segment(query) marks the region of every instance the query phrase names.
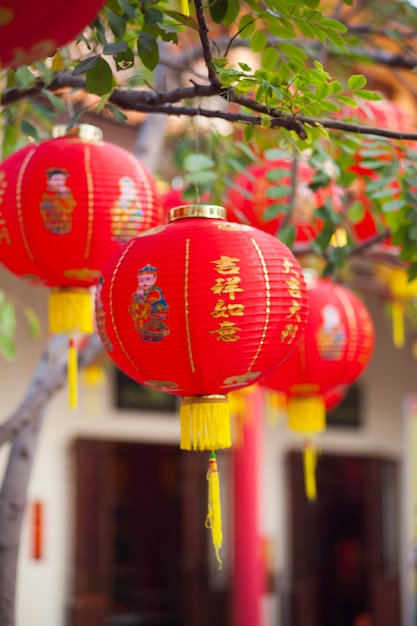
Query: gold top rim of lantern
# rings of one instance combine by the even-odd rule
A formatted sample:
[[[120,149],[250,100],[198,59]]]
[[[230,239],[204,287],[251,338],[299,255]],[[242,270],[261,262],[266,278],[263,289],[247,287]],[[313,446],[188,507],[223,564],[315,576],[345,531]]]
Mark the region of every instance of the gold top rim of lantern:
[[[227,402],[227,396],[222,394],[208,394],[206,395],[185,396],[180,398],[180,404],[182,405],[200,403],[208,403],[223,402]]]
[[[60,124],[53,127],[52,132],[52,138],[67,137],[77,137],[88,140],[93,141],[99,141],[103,140],[103,133],[101,129],[93,125],[89,124],[81,124],[74,126],[70,128],[64,124]]]
[[[172,208],[168,212],[168,221],[171,222],[178,219],[200,217],[205,218],[226,220],[226,209],[220,205],[202,204],[190,204],[188,205],[182,205]]]

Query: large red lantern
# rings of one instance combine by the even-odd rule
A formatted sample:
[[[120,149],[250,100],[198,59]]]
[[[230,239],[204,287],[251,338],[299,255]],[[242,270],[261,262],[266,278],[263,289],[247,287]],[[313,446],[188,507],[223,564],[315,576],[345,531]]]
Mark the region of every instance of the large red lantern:
[[[310,275],[308,280],[309,310],[305,332],[292,353],[283,364],[262,380],[260,384],[285,394],[287,398],[288,421],[290,429],[303,435],[308,438],[325,430],[326,395],[336,387],[353,383],[364,370],[372,354],[374,345],[374,331],[372,319],[366,307],[358,297],[345,287]],[[310,473],[305,485],[311,486],[312,491],[307,491],[308,497],[316,497]],[[305,461],[311,469],[312,448],[308,446]]]
[[[152,388],[180,396],[181,449],[189,450],[214,450],[231,446],[227,393],[253,384],[282,361],[295,346],[305,326],[307,299],[302,271],[289,249],[275,238],[254,228],[225,221],[226,211],[221,207],[206,205],[188,205],[171,209],[170,222],[140,235],[126,245],[122,252],[114,255],[103,272],[103,278],[96,300],[97,319],[103,344],[116,365],[135,380]]]
[[[162,222],[163,214],[154,179],[138,159],[121,147],[102,141],[100,130],[83,124],[70,135],[62,136],[20,149],[0,163],[0,262],[14,274],[32,284],[51,288],[49,300],[49,321],[51,333],[92,333],[94,319],[89,288],[97,283],[103,266],[109,257],[133,236]],[[55,132],[58,136],[64,132],[64,127],[57,127]]]
[[[236,177],[226,196],[225,203],[229,220],[248,224],[271,234],[277,237],[284,218],[284,213],[271,217],[269,214],[273,207],[282,206],[283,208],[290,203],[292,170],[294,166],[294,162],[288,158],[274,161],[265,161],[250,166]],[[296,242],[308,242],[315,239],[322,226],[322,220],[315,216],[315,211],[325,203],[327,199],[331,199],[334,210],[342,212],[342,190],[332,182],[326,187],[314,191],[310,186],[313,180],[314,170],[304,161],[299,160],[296,165],[296,181],[291,220],[296,229]]]
[[[57,49],[76,37],[94,18],[104,4],[104,0],[70,0],[43,0],[39,1],[19,0],[2,0],[0,8],[0,61],[3,67],[14,67],[31,64],[55,53]]]

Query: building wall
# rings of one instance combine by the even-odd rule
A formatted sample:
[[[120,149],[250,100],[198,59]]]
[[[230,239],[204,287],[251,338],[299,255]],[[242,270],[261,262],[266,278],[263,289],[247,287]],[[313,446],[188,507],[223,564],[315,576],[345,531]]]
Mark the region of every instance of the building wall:
[[[72,443],[78,435],[123,440],[178,443],[179,433],[178,419],[169,415],[118,411],[113,408],[112,388],[110,384],[93,397],[80,381],[78,410],[68,410],[66,390],[59,392],[49,404],[30,482],[27,511],[24,522],[19,563],[17,626],[40,623],[44,626],[65,626],[65,609],[71,592],[71,582],[73,468],[71,458]],[[417,368],[410,355],[409,347],[399,350],[392,347],[390,322],[376,296],[366,298],[377,328],[377,341],[374,356],[362,380],[364,393],[363,426],[359,429],[330,429],[318,438],[319,450],[360,454],[373,454],[399,460],[402,456],[402,403],[405,396],[417,390]],[[280,601],[288,583],[289,567],[287,551],[287,513],[285,507],[286,489],[284,467],[285,453],[292,449],[300,449],[301,443],[298,437],[288,432],[284,419],[276,423],[265,422],[262,444],[260,480],[260,530],[272,549],[272,570],[278,591],[265,597],[265,626],[279,625]],[[22,399],[47,338],[46,322],[47,294],[45,290],[26,286],[5,271],[0,269],[0,285],[22,303],[30,303],[42,318],[42,338],[38,341],[31,339],[24,325],[23,316],[19,313],[18,359],[10,364],[0,359],[1,420],[10,415]],[[30,556],[31,504],[39,499],[45,506],[45,552],[42,560],[36,562]],[[1,450],[0,467],[4,465],[8,446]]]

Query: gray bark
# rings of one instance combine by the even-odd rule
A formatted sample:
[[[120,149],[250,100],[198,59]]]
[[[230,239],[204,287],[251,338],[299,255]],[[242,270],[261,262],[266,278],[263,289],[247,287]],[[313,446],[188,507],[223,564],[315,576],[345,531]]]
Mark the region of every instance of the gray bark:
[[[44,416],[51,397],[66,384],[67,368],[66,358],[67,340],[60,336],[54,337],[45,350],[29,385],[27,393],[21,404],[0,426],[0,445],[11,440],[11,447],[4,478],[0,492],[0,626],[15,626],[15,602],[17,571],[17,563],[22,522],[26,504],[27,490]],[[78,361],[80,368],[90,363],[103,349],[97,335],[92,335],[86,347],[80,353]]]

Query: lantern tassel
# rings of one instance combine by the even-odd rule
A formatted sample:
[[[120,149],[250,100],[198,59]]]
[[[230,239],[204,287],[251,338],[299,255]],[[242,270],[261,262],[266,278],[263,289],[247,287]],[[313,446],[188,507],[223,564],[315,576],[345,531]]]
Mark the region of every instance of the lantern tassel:
[[[317,458],[317,453],[312,441],[306,441],[304,445],[303,458],[304,474],[305,492],[308,500],[315,501],[317,497],[316,472]]]
[[[93,322],[94,317],[91,296],[89,289],[63,289],[65,288],[52,291],[49,296],[49,330],[53,333],[71,333],[75,332],[86,333],[92,333],[94,329]]]
[[[392,304],[392,315],[393,343],[396,348],[402,348],[404,345],[404,306],[402,300],[394,300]]]
[[[77,408],[77,384],[78,372],[77,353],[77,349],[73,340],[72,337],[69,341],[68,358],[68,366],[67,371],[68,381],[69,403],[70,408],[73,409]]]
[[[182,398],[180,404],[180,426],[181,430],[180,439],[180,448],[184,450],[212,450],[222,448],[227,448],[231,446],[230,423],[230,412],[228,402],[226,396],[218,395],[210,395],[206,396],[192,396]]]
[[[188,0],[181,0],[181,13],[186,16],[188,16],[190,15],[189,6]]]
[[[213,451],[210,456],[208,474],[207,472],[208,488],[208,511],[205,523],[206,528],[210,529],[215,555],[220,567],[222,567],[222,562],[220,556],[220,550],[223,538],[222,531],[221,506],[220,489],[220,483],[216,455]]]

